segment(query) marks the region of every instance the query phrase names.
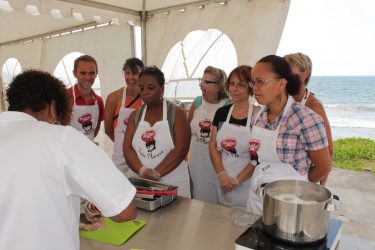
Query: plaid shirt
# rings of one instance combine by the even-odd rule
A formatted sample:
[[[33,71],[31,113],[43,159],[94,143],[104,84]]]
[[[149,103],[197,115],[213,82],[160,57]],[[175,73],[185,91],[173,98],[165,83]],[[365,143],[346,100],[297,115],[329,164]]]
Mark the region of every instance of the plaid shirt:
[[[256,123],[257,127],[265,128],[269,130],[276,130],[277,126],[281,122],[278,136],[276,144],[276,151],[279,158],[282,162],[291,164],[301,175],[306,175],[313,164],[306,151],[314,150],[318,150],[328,146],[328,142],[323,119],[318,115],[308,108],[294,101],[290,109],[282,120],[282,113],[271,123],[268,122],[267,113],[268,108],[265,108],[259,117]],[[258,107],[255,113],[259,113],[260,107]],[[256,117],[254,113],[253,118]]]

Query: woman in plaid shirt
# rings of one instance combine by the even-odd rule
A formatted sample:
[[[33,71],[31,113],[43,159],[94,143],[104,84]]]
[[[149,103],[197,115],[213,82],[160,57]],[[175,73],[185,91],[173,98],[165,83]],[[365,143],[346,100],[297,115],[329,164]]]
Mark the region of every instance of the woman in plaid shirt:
[[[263,183],[267,183],[278,180],[287,179],[306,180],[317,183],[326,177],[331,169],[331,161],[328,148],[328,143],[323,119],[318,115],[308,108],[295,101],[292,96],[299,92],[300,84],[298,76],[292,74],[291,68],[286,60],[279,56],[271,55],[263,58],[252,69],[252,84],[254,96],[258,103],[262,105],[253,116],[250,145],[258,145],[256,152],[259,163],[254,169],[251,188],[248,203],[248,208],[251,212],[261,214],[263,202],[261,198],[255,194],[255,190]]]

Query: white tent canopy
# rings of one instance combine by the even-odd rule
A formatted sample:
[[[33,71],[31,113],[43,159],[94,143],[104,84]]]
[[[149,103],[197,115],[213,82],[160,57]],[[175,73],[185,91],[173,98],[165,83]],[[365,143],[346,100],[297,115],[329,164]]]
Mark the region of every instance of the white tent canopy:
[[[61,59],[66,55],[73,52],[78,52],[91,55],[98,61],[101,84],[101,92],[104,98],[110,92],[123,85],[121,70],[124,60],[135,55],[134,46],[134,25],[142,27],[142,56],[147,64],[152,64],[162,67],[169,52],[175,45],[182,42],[190,32],[216,30],[226,35],[233,44],[236,54],[237,64],[246,64],[253,65],[260,57],[276,52],[286,19],[289,7],[289,0],[234,0],[222,1],[212,0],[204,1],[182,0],[165,0],[161,1],[149,0],[95,0],[0,0],[0,66],[4,65],[7,59],[15,57],[23,68],[35,68],[53,72]],[[191,65],[192,69],[198,65]]]
[[[125,59],[136,56],[137,33],[133,31],[140,26],[141,38],[142,58],[148,66],[152,64],[162,67],[167,78],[171,80],[166,89],[165,94],[182,97],[191,89],[190,96],[199,94],[197,77],[201,75],[205,66],[211,65],[223,68],[229,73],[231,69],[240,64],[252,65],[263,56],[276,53],[289,9],[289,0],[209,0],[203,1],[189,0],[37,0],[0,0],[0,65],[3,70],[0,73],[0,113],[5,105],[2,88],[13,75],[3,77],[10,72],[16,73],[20,71],[10,66],[17,65],[23,69],[33,68],[40,69],[54,73],[61,60],[70,54],[88,54],[94,57],[98,63],[100,84],[98,88],[104,100],[109,93],[125,84],[121,70]],[[110,154],[112,145],[100,132],[99,141],[105,148]],[[71,71],[73,65],[66,65],[65,72]],[[199,37],[200,41],[187,39],[194,36]],[[15,59],[16,63],[8,64]],[[226,41],[226,46],[220,43]]]

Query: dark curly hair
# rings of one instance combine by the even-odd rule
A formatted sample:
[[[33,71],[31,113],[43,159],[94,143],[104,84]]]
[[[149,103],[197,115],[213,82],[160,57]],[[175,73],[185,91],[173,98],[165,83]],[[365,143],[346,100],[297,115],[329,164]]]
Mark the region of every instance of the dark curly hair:
[[[27,70],[15,77],[8,87],[6,95],[9,105],[8,111],[18,111],[22,112],[29,107],[33,112],[39,112],[48,104],[55,99],[56,103],[56,113],[58,121],[65,125],[69,123],[71,112],[69,95],[64,83],[47,72],[30,69],[32,70]]]
[[[142,69],[139,76],[139,80],[142,76],[146,75],[154,77],[160,87],[163,87],[165,83],[164,73],[156,66],[154,65],[150,65],[152,66],[147,66]]]
[[[286,90],[287,94],[292,95],[292,96],[298,94],[301,86],[301,82],[300,78],[296,75],[292,73],[291,67],[287,61],[283,58],[279,56],[273,55],[269,55],[265,57],[264,57],[257,62],[260,63],[268,63],[271,67],[271,71],[277,75],[279,79],[283,78],[287,80]]]

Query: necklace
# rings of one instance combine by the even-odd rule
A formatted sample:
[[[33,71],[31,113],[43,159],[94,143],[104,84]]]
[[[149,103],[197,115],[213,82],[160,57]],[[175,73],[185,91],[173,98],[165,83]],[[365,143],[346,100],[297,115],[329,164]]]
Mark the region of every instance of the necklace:
[[[307,100],[309,92],[307,88],[305,89],[305,93],[303,99],[303,100]]]

